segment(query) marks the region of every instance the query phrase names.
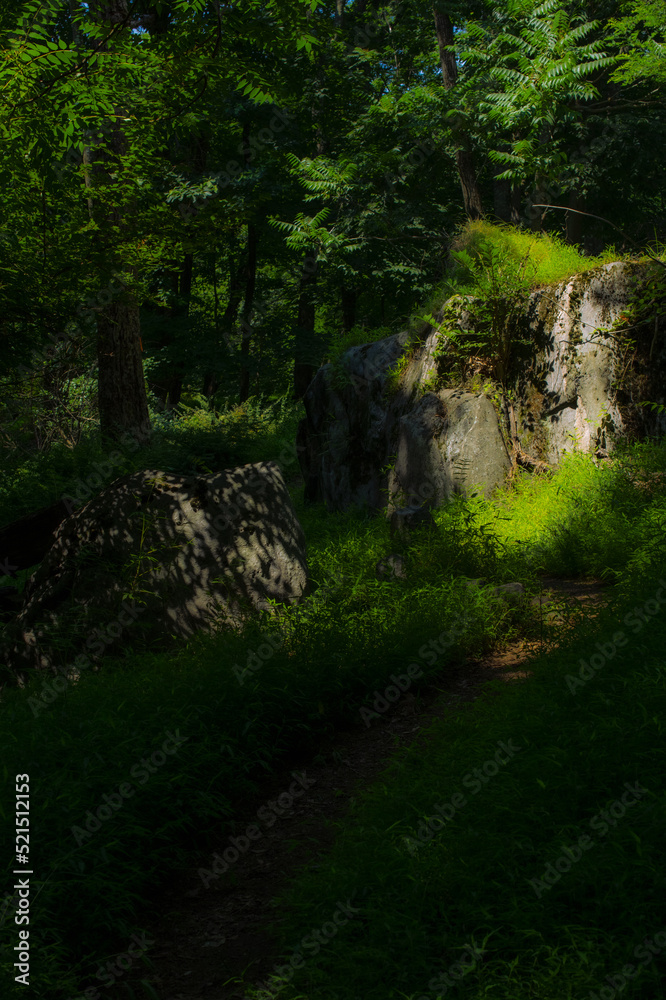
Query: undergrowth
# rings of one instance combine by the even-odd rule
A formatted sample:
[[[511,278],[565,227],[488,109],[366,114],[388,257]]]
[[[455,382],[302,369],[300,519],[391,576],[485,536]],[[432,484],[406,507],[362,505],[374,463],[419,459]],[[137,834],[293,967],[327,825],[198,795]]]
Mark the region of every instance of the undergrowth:
[[[31,774],[34,927],[33,994],[44,999],[74,995],[93,981],[102,958],[123,952],[137,927],[146,927],[145,899],[171,869],[187,862],[194,847],[204,853],[234,828],[235,807],[256,789],[258,780],[300,748],[315,747],[331,727],[371,724],[378,696],[411,667],[417,668],[413,691],[442,680],[468,656],[477,656],[519,635],[548,644],[558,636],[557,625],[545,625],[530,603],[512,609],[492,596],[492,585],[521,579],[531,597],[539,591],[537,574],[604,575],[629,599],[641,581],[658,579],[664,559],[666,445],[649,443],[629,449],[601,467],[582,455],[570,455],[552,479],[522,477],[515,488],[451,499],[434,512],[435,528],[422,528],[403,544],[391,538],[386,519],[359,512],[331,516],[320,505],[307,505],[294,484],[294,500],[307,537],[313,593],[301,606],[247,624],[243,631],[198,637],[173,655],[149,653],[128,627],[125,652],[59,693],[40,675],[24,690],[4,690],[0,708],[4,803],[12,800],[14,774]],[[464,869],[444,868],[428,850],[415,860],[395,852],[400,830],[424,809],[419,791],[406,817],[390,804],[399,826],[385,835],[384,814],[372,821],[379,833],[378,859],[395,861],[397,868],[362,871],[361,887],[380,877],[377,899],[391,905],[385,940],[373,904],[354,928],[364,928],[356,945],[341,933],[349,953],[335,982],[325,961],[310,987],[321,998],[340,994],[351,956],[372,970],[387,961],[383,940],[398,954],[394,937],[401,914],[414,957],[391,983],[395,996],[409,995],[460,939],[453,918],[444,926],[428,881],[439,887],[436,899],[457,900],[461,931],[482,940],[492,923],[498,943],[491,962],[508,962],[508,932],[487,896],[491,851],[475,855],[483,826],[471,828]],[[137,763],[158,750],[170,731],[185,738],[180,746],[88,836],[77,834],[130,776]],[[607,720],[580,715],[581,725],[603,733],[638,732],[637,712],[661,696],[656,688],[641,688],[632,712],[610,700]],[[547,721],[553,733],[571,708],[549,694],[533,704],[520,732],[527,748]],[[467,771],[484,751],[489,732],[504,740],[513,733],[500,711],[495,729],[474,724],[451,759]],[[499,826],[524,804],[524,775],[503,814],[500,795],[490,840],[510,881],[514,878],[509,846],[495,843]],[[0,919],[2,939],[14,945],[11,857],[6,861],[6,907]],[[422,770],[436,797],[449,765],[444,749]],[[542,822],[530,861],[547,863],[554,829]],[[293,912],[307,923],[316,917],[308,888]],[[377,569],[391,554],[404,559],[404,578]],[[537,754],[539,780],[550,788],[558,770]],[[532,944],[523,930],[517,966],[525,974]],[[267,447],[267,437],[260,434],[242,445],[248,458]],[[513,922],[522,896],[499,896]],[[6,808],[1,819],[8,843],[13,842],[13,812]],[[184,427],[170,434],[197,435],[208,446],[210,430]],[[387,888],[394,877],[398,886],[412,885],[401,904]],[[179,452],[167,429],[152,447]],[[575,775],[581,749],[563,760],[563,773]],[[469,589],[464,577],[485,578],[490,585]],[[157,465],[167,453],[146,452],[149,467]],[[269,425],[268,431],[279,444],[284,424]],[[608,786],[600,784],[588,798],[601,802]],[[651,716],[646,718],[645,739],[655,743]],[[516,838],[533,836],[517,819]],[[358,864],[376,850],[359,846]],[[548,921],[539,924],[540,941],[552,930]],[[481,900],[474,920],[466,901]],[[325,868],[321,900],[329,900]],[[364,972],[364,991],[371,997],[373,988]],[[10,957],[2,970],[12,982]],[[479,865],[485,881],[469,875]]]
[[[340,1000],[353,995],[375,1000],[436,1000],[455,995],[475,1000],[567,1000],[618,996],[647,1000],[661,996],[665,970],[666,920],[663,838],[666,815],[664,768],[664,717],[666,713],[666,627],[663,614],[666,562],[662,548],[661,579],[632,592],[630,604],[614,603],[598,622],[580,628],[574,641],[532,663],[530,683],[509,686],[497,680],[479,701],[430,727],[427,746],[404,752],[372,788],[358,798],[344,824],[338,826],[335,848],[316,868],[305,871],[279,901],[281,915],[279,961],[263,987],[245,988],[244,996],[262,998],[278,995],[286,1000]],[[655,616],[654,603],[661,584],[662,612]],[[346,920],[333,924],[342,903]]]
[[[292,469],[297,465],[293,443],[296,425],[300,414],[298,406],[284,402],[270,404],[252,397],[244,404],[232,406],[213,414],[204,406],[181,406],[171,414],[152,414],[152,433],[150,442],[128,437],[127,443],[120,444],[110,453],[117,457],[112,460],[97,432],[87,432],[74,449],[56,441],[47,452],[38,452],[19,449],[3,451],[0,484],[0,525],[8,524],[60,499],[63,494],[83,503],[121,475],[149,468],[185,475],[197,473],[207,475],[250,462],[264,461],[284,454],[283,463]]]

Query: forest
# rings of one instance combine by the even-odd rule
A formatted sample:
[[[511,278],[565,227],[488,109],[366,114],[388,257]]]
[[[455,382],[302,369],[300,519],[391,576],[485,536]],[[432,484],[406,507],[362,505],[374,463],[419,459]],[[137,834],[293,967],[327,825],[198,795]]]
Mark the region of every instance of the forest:
[[[0,3],[0,308],[0,762],[2,996],[53,1000],[439,1000],[602,1000],[662,997],[666,971],[664,719],[666,715],[666,0],[89,0]]]

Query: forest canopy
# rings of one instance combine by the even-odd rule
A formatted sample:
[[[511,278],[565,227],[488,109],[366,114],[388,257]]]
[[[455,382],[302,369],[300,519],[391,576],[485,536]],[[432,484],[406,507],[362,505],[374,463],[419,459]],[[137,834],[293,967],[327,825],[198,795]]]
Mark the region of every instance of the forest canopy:
[[[459,2],[307,0],[193,0],[152,4],[138,0],[32,0],[0,11],[2,49],[0,264],[3,443],[10,448],[42,449],[57,439],[73,446],[88,427],[109,435],[150,424],[150,412],[170,412],[187,400],[217,407],[254,397],[301,398],[317,366],[346,338],[373,339],[399,329],[445,282],[452,241],[465,219],[487,219],[558,236],[591,255],[663,241],[666,217],[664,194],[666,0]]]

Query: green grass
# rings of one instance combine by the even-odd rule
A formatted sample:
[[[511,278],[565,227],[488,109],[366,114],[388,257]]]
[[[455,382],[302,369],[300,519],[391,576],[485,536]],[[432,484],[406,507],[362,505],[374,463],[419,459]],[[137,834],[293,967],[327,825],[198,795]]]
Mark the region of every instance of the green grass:
[[[280,913],[289,915],[273,985],[286,976],[283,1000],[342,1000],[353,995],[375,1000],[429,1000],[454,995],[475,1000],[564,1000],[595,995],[629,963],[642,970],[621,996],[659,998],[666,966],[666,881],[663,860],[666,801],[664,720],[666,716],[666,624],[662,610],[641,627],[628,610],[653,598],[660,585],[653,579],[629,604],[613,606],[594,627],[581,628],[576,641],[536,662],[530,683],[510,686],[497,681],[479,702],[432,726],[427,750],[407,751],[357,802],[349,819],[339,826],[336,845],[315,870],[304,874],[280,902]],[[359,910],[315,955],[311,935],[348,899]],[[617,630],[624,630],[624,647],[605,660],[590,681],[571,690],[568,680],[601,648],[611,655]],[[466,945],[485,952],[460,983],[436,983],[460,958]],[[634,955],[636,947],[660,933],[659,954],[643,968]],[[640,784],[638,800],[618,806],[627,784]],[[300,952],[304,966],[291,974],[288,961]],[[423,824],[437,816],[442,821],[429,831]],[[494,760],[501,745],[512,752]]]
[[[490,499],[457,497],[435,512],[436,529],[418,532],[403,547],[391,540],[385,518],[372,518],[360,511],[338,516],[303,503],[301,490],[293,495],[306,534],[314,594],[301,608],[247,625],[244,631],[199,638],[174,654],[148,652],[129,630],[125,656],[106,660],[100,670],[41,705],[43,677],[24,690],[4,691],[0,708],[4,843],[13,843],[13,774],[31,774],[34,877],[32,993],[43,1000],[72,995],[91,982],[102,958],[123,951],[134,929],[146,927],[145,899],[167,871],[184,864],[188,847],[205,851],[224,831],[234,832],[234,812],[264,776],[301,746],[316,747],[325,731],[362,720],[392,679],[415,664],[422,672],[412,690],[446,678],[449,668],[518,634],[539,635],[535,610],[510,610],[492,598],[488,587],[470,591],[461,577],[487,577],[492,583],[521,578],[531,593],[537,590],[536,572],[608,575],[630,594],[640,579],[654,579],[664,561],[663,524],[666,502],[663,482],[636,482],[666,468],[666,447],[655,443],[632,449],[600,469],[588,458],[572,455],[552,479],[522,478],[516,490],[500,490]],[[425,991],[433,966],[433,940],[444,946],[435,898],[449,900],[448,882],[485,900],[493,919],[478,916],[478,928],[496,927],[497,911],[485,895],[494,883],[512,921],[518,904],[502,889],[504,873],[511,871],[508,845],[493,875],[490,848],[473,890],[477,860],[454,875],[427,851],[400,856],[399,837],[439,795],[439,784],[453,767],[444,743],[441,751],[411,767],[416,805],[401,814],[388,783],[379,796],[388,811],[363,822],[375,840],[359,843],[358,864],[384,859],[379,889],[353,875],[359,890],[369,884],[378,901],[354,927],[364,927],[358,948],[345,957],[339,981],[327,965],[309,965],[307,975],[324,977],[307,986],[310,999],[342,995],[352,956],[371,970],[392,969],[400,920],[404,925],[402,978],[392,978],[390,988]],[[493,740],[512,737],[510,720],[522,719],[521,737],[537,745],[560,724],[573,739],[573,718],[602,741],[590,751],[613,762],[606,731],[624,744],[624,727],[658,747],[651,715],[660,716],[657,681],[633,705],[621,686],[618,706],[608,692],[605,722],[596,703],[583,708],[607,672],[559,708],[553,678],[565,665],[554,657],[541,670],[548,694],[504,693],[529,700],[511,709],[496,697],[482,722],[460,723],[460,751],[452,758],[465,774]],[[484,813],[464,812],[479,825],[475,837],[500,851],[499,829],[524,794],[523,759],[539,759],[538,776],[549,787],[562,767],[560,797],[584,759],[563,757],[566,741],[556,759],[521,757],[478,800],[480,809],[498,809],[486,832]],[[188,739],[89,839],[77,846],[72,830],[127,780],[133,766],[177,729]],[[142,457],[152,467],[182,454],[193,467],[213,444],[215,431],[186,424],[159,435]],[[266,457],[286,440],[286,423],[276,423],[248,440],[239,436],[239,452],[249,458]],[[240,684],[236,672],[270,632],[279,639],[277,652]],[[405,556],[407,579],[377,580],[375,564],[393,551]],[[308,888],[294,910],[295,920],[318,927]],[[546,864],[551,843],[541,810],[541,834],[531,860]],[[526,925],[520,924],[522,977],[530,962]],[[656,650],[647,630],[641,636],[640,665]],[[0,926],[0,939],[13,947],[16,928],[10,919]],[[444,653],[434,656],[427,645],[443,633],[449,636]],[[507,930],[497,929],[495,938],[504,943],[495,959],[505,963]],[[462,942],[450,920],[446,948]],[[335,862],[346,880],[353,876],[345,859]],[[368,995],[383,995],[365,972]],[[405,894],[403,902],[391,895],[393,879]],[[5,885],[10,886],[13,857],[7,857]],[[639,724],[639,714],[653,702],[657,708]],[[11,958],[1,967],[11,985]],[[472,919],[464,908],[466,934]]]
[[[212,474],[226,468],[277,457],[284,452],[283,464],[297,467],[293,442],[301,408],[287,403],[269,404],[251,398],[246,404],[228,407],[216,414],[196,405],[190,407],[182,406],[172,416],[152,413],[152,440],[146,444],[119,445],[116,451],[119,459],[112,463],[97,432],[86,434],[74,449],[57,442],[46,453],[17,449],[11,452],[5,450],[2,457],[3,470],[0,480],[0,525],[5,525],[56,501],[64,494],[88,499],[119,476],[147,468],[155,468],[180,474]]]
[[[537,233],[504,224],[496,224],[485,221],[467,222],[453,242],[453,251],[467,253],[475,260],[488,248],[492,248],[508,262],[513,262],[516,268],[523,261],[527,260],[526,276],[528,287],[534,288],[559,283],[574,275],[611,262],[621,259],[614,247],[608,248],[603,254],[594,257],[586,256],[576,247],[549,233]]]

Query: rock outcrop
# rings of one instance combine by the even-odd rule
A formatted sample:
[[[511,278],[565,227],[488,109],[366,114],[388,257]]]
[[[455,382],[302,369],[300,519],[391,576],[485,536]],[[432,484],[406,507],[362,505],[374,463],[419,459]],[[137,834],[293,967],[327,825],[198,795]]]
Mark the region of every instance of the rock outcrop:
[[[197,630],[213,628],[217,622],[236,623],[244,614],[273,608],[271,602],[295,604],[309,591],[304,537],[277,463],[267,462],[229,470],[213,476],[188,478],[155,471],[138,472],[119,479],[62,522],[44,559],[26,587],[24,603],[15,623],[17,641],[10,652],[10,665],[48,667],[54,664],[54,652],[69,629],[68,644],[80,646],[81,651],[110,648],[116,638],[136,629],[155,636],[189,637]],[[78,636],[72,644],[72,629]]]
[[[601,455],[611,451],[620,438],[633,439],[666,430],[666,420],[637,405],[643,398],[663,403],[666,359],[658,317],[649,328],[632,332],[632,346],[621,321],[646,273],[646,264],[613,263],[576,276],[559,285],[532,292],[516,330],[507,385],[513,398],[511,413],[496,391],[490,395],[442,378],[453,349],[445,330],[474,330],[474,300],[456,295],[435,315],[436,325],[411,338],[405,333],[348,350],[338,362],[320,367],[304,398],[306,417],[299,427],[297,443],[308,499],[324,501],[331,510],[343,510],[358,504],[374,509],[432,505],[458,492],[466,494],[478,486],[487,494],[503,482],[516,454],[553,466],[572,448]]]

